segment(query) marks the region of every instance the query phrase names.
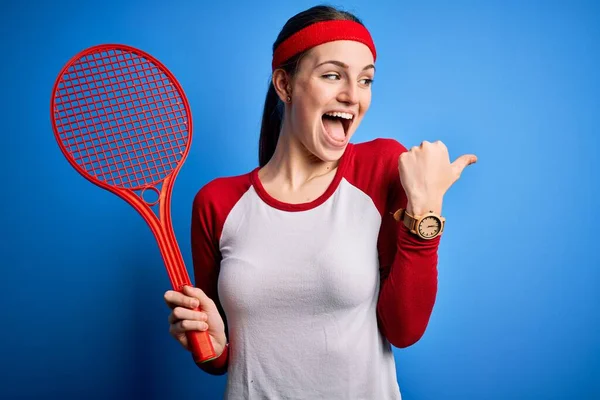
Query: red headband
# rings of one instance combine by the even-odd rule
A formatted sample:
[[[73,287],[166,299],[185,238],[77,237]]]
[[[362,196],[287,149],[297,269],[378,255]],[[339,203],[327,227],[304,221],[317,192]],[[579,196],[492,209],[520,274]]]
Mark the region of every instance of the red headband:
[[[329,20],[315,23],[310,25],[295,33],[280,44],[276,49],[273,55],[272,68],[274,70],[295,55],[318,45],[337,40],[351,40],[363,43],[369,47],[375,60],[376,58],[376,52],[374,44],[370,34],[364,26],[356,22],[348,20]]]

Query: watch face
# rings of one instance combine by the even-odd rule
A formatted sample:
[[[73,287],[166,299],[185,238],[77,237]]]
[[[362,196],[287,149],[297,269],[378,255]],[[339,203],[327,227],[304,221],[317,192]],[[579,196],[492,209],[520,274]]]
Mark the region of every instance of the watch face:
[[[428,216],[423,219],[418,226],[418,230],[421,236],[425,238],[429,238],[433,237],[438,234],[441,229],[441,223],[439,219],[433,216]]]

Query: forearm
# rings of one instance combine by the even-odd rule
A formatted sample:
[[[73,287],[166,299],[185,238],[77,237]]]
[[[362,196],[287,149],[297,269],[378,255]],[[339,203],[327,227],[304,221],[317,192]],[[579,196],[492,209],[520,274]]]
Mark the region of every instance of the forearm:
[[[401,348],[407,347],[417,342],[424,334],[430,318],[436,298],[438,277],[437,268],[439,237],[432,240],[421,239],[410,233],[403,223],[398,223],[397,250],[389,274],[382,283],[377,309],[380,324],[380,328],[392,345]]]

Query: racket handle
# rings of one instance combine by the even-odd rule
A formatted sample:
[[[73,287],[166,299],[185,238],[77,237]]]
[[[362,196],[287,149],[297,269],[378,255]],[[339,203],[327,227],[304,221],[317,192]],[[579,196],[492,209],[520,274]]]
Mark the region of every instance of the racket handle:
[[[186,334],[189,346],[192,352],[195,363],[202,363],[210,361],[217,358],[217,356],[212,344],[208,331],[188,331]]]

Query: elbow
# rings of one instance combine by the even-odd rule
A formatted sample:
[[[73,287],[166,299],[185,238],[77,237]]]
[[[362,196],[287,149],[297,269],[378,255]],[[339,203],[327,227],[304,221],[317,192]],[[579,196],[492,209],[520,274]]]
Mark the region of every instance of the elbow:
[[[398,323],[392,324],[381,324],[381,331],[392,346],[399,348],[407,348],[417,343],[424,335],[428,324],[429,318],[423,321],[398,321]],[[383,322],[380,318],[380,323]]]
[[[394,347],[401,348],[407,348],[415,344],[424,336],[425,330],[419,330],[421,331],[406,332],[399,334],[388,336],[388,340]]]
[[[227,373],[227,369],[223,369],[215,371],[210,375],[218,376],[221,376],[226,374]]]
[[[217,376],[221,376],[226,374],[227,372],[227,367],[223,367],[217,368],[207,366],[203,364],[197,364],[199,363],[195,364],[203,371],[210,375]]]
[[[227,351],[226,349],[217,359],[202,363],[196,362],[196,366],[206,373],[210,375],[217,376],[225,375],[227,373],[229,361]]]

